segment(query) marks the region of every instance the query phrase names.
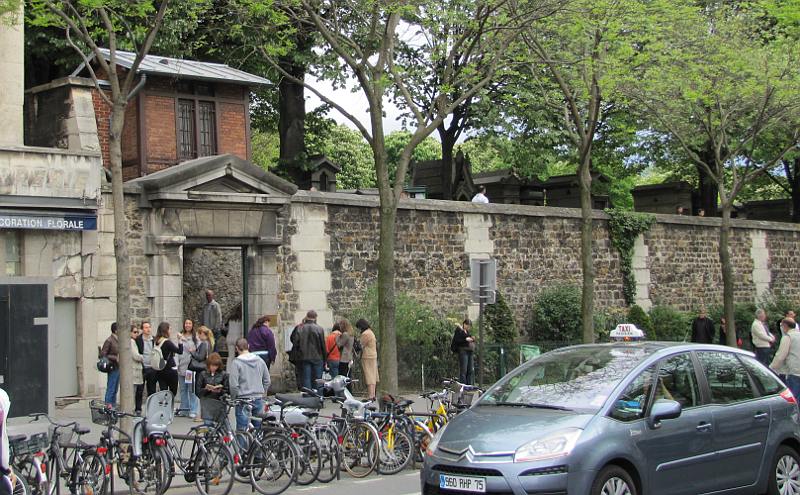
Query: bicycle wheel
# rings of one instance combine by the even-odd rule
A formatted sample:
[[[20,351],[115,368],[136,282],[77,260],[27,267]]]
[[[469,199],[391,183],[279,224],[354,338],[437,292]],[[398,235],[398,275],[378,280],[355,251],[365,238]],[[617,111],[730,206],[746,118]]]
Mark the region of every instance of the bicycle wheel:
[[[319,472],[317,476],[317,480],[323,483],[327,483],[338,477],[340,470],[340,450],[338,442],[338,438],[334,431],[327,427],[322,427],[314,430],[315,435],[320,449],[320,458],[321,464]]]
[[[343,437],[341,445],[342,462],[346,471],[352,476],[358,478],[362,478],[367,476],[376,468],[379,458],[380,447],[377,438],[377,433],[375,429],[367,424],[359,422],[349,425]]]
[[[413,458],[414,450],[414,442],[411,436],[402,428],[397,424],[392,424],[380,437],[380,458],[377,468],[378,473],[388,475],[395,474],[406,468]]]
[[[227,447],[218,443],[210,443],[199,449],[192,463],[195,484],[199,492],[203,495],[227,495],[233,486],[234,478],[234,462],[233,457]]]
[[[283,492],[290,486],[296,475],[299,453],[289,437],[279,434],[267,434],[262,438],[253,444],[248,454],[247,462],[250,474],[250,481],[253,488],[263,495],[277,495]]]
[[[295,444],[298,448],[301,455],[298,460],[298,465],[295,478],[295,482],[299,485],[308,485],[314,482],[317,478],[321,467],[320,448],[314,436],[307,428],[292,428],[291,437],[295,440]]]
[[[75,488],[78,495],[99,495],[105,493],[107,479],[106,470],[106,462],[101,456],[94,452],[85,452],[82,456],[83,462],[79,468],[75,482]]]
[[[24,460],[14,467],[14,471],[17,476],[23,478],[28,487],[28,491],[33,495],[46,495],[49,491],[47,485],[39,482],[39,474],[36,466],[31,460]]]
[[[252,434],[246,431],[237,431],[234,435],[234,439],[229,445],[235,463],[234,476],[235,481],[242,483],[250,483],[250,472],[246,462],[249,448],[253,440]]]
[[[131,495],[161,495],[165,492],[170,474],[169,459],[163,447],[153,446],[149,443],[140,457],[129,461],[128,477],[129,489]]]
[[[31,490],[29,485],[26,479],[22,476],[17,476],[13,488],[12,495],[31,495]]]

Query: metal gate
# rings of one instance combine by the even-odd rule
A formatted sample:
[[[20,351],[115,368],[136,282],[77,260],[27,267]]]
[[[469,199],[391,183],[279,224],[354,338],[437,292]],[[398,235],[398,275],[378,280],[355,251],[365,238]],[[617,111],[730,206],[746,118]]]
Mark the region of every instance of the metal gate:
[[[48,317],[48,286],[44,284],[16,284],[12,285],[0,285],[0,382],[12,401],[11,416],[22,416],[34,412],[48,412],[48,375],[48,328],[46,324],[36,324],[35,319]]]

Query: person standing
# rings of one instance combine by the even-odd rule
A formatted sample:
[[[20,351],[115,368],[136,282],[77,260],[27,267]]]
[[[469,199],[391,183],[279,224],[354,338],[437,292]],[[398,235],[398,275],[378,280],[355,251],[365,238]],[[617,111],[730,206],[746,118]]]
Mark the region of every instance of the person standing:
[[[360,331],[359,341],[362,349],[361,358],[361,363],[363,378],[368,390],[368,398],[372,400],[376,400],[376,389],[379,382],[379,373],[377,360],[378,356],[377,349],[377,340],[375,334],[367,320],[363,319],[359,319],[356,324],[356,328]]]
[[[294,339],[293,344],[298,345],[303,378],[302,383],[304,388],[322,390],[315,381],[321,379],[323,371],[323,362],[325,358],[325,338],[324,331],[317,323],[317,313],[313,310],[309,310],[306,315],[305,322],[300,328],[295,331],[293,335]]]
[[[101,349],[101,356],[107,358],[113,365],[113,369],[107,373],[107,386],[105,394],[105,402],[107,406],[114,407],[116,403],[117,392],[119,387],[119,378],[120,374],[119,365],[119,343],[117,335],[117,322],[111,324],[111,335],[105,341]]]
[[[479,203],[488,204],[489,200],[486,194],[486,187],[482,185],[478,187],[478,192],[473,197],[471,201],[473,203]]]
[[[175,397],[178,392],[178,374],[175,356],[183,353],[183,344],[176,345],[170,338],[170,324],[167,322],[161,322],[157,329],[154,345],[154,349],[159,347],[165,364],[163,368],[155,371],[155,377],[159,387],[162,390],[169,390]]]
[[[770,364],[770,368],[774,370],[777,374],[781,374],[785,375],[785,383],[795,397],[800,397],[800,332],[797,328],[796,322],[791,319],[784,319],[781,323],[781,328],[784,334],[774,358]]]
[[[451,343],[451,351],[458,354],[459,370],[459,381],[464,384],[472,385],[474,380],[474,358],[475,342],[474,338],[470,333],[472,323],[470,319],[465,319],[460,326],[456,326]]]
[[[264,400],[270,385],[270,376],[265,363],[261,358],[249,352],[249,344],[245,338],[240,338],[235,345],[237,356],[230,364],[229,375],[229,384],[231,396],[235,398],[243,398],[252,399],[252,410],[259,412],[264,410]],[[236,430],[246,430],[250,421],[248,410],[242,404],[235,406]]]
[[[223,326],[221,308],[219,304],[215,299],[215,295],[213,291],[207,288],[205,292],[206,301],[207,301],[203,308],[202,315],[202,324],[213,331],[215,340],[219,341],[222,334]]]
[[[723,317],[721,317],[719,327],[718,345],[727,346],[727,328],[726,319]],[[738,335],[737,331],[736,340],[736,344],[738,348],[742,348],[742,339]]]
[[[751,338],[754,348],[756,358],[765,365],[769,365],[770,361],[771,348],[775,341],[775,337],[769,330],[767,322],[767,316],[764,309],[759,308],[755,314],[755,319],[751,326]]]
[[[142,332],[137,340],[137,344],[143,357],[143,375],[147,396],[155,394],[157,386],[156,371],[151,366],[151,356],[154,345],[154,338],[152,334],[152,327],[150,321],[143,321],[141,325]]]
[[[202,418],[206,426],[212,426],[219,421],[224,414],[225,408],[220,400],[221,396],[230,393],[228,375],[222,369],[222,360],[219,353],[214,352],[209,354],[206,363],[206,370],[199,373],[196,382],[196,394],[199,398],[201,405],[201,410]]]
[[[11,495],[14,491],[14,487],[16,483],[16,479],[10,465],[10,446],[8,437],[7,422],[10,406],[10,399],[4,389],[0,388],[0,484],[0,495]]]
[[[268,316],[263,316],[255,322],[247,336],[250,352],[261,357],[269,369],[276,359],[277,353],[274,334],[268,325]]]
[[[327,367],[332,378],[339,375],[339,366],[341,358],[341,352],[338,345],[338,339],[342,334],[339,323],[335,323],[330,334],[326,337],[325,344],[326,357],[325,359]]]
[[[144,359],[139,348],[139,338],[142,332],[136,325],[131,325],[130,335],[131,337],[131,350],[133,363],[132,370],[132,382],[134,386],[135,414],[140,414],[142,406],[144,385],[143,370]]]
[[[350,368],[354,358],[354,344],[353,329],[351,323],[346,319],[342,319],[339,323],[340,334],[337,338],[337,345],[340,350],[340,357],[338,369],[338,374],[344,376],[349,376]]]
[[[713,343],[715,331],[714,323],[711,319],[707,317],[707,312],[705,308],[702,308],[699,313],[698,317],[693,320],[692,325],[692,329],[691,342],[696,343],[702,343],[709,344]]]
[[[194,372],[189,369],[193,355],[198,349],[199,342],[191,319],[186,319],[183,324],[183,328],[180,337],[179,341],[183,348],[183,353],[178,356],[177,363],[177,367],[180,395],[180,407],[176,412],[176,416],[188,416],[193,419],[197,419],[199,414],[199,400],[194,393]]]

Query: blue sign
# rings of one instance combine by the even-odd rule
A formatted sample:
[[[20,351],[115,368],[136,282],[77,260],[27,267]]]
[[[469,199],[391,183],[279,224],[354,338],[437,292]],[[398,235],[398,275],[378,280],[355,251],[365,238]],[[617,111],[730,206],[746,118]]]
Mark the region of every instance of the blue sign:
[[[61,216],[16,214],[0,213],[0,229],[23,229],[46,230],[74,231],[97,230],[97,217],[94,215],[67,215]]]

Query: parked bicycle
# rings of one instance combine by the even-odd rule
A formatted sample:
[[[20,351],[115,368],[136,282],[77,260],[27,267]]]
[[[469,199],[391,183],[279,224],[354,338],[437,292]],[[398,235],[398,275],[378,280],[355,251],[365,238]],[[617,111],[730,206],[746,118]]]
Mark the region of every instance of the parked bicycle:
[[[15,491],[20,490],[36,495],[41,495],[47,493],[47,479],[45,459],[49,440],[46,431],[30,435],[9,435],[9,441],[10,449],[9,464],[15,474],[25,486],[20,488],[15,487]]]

